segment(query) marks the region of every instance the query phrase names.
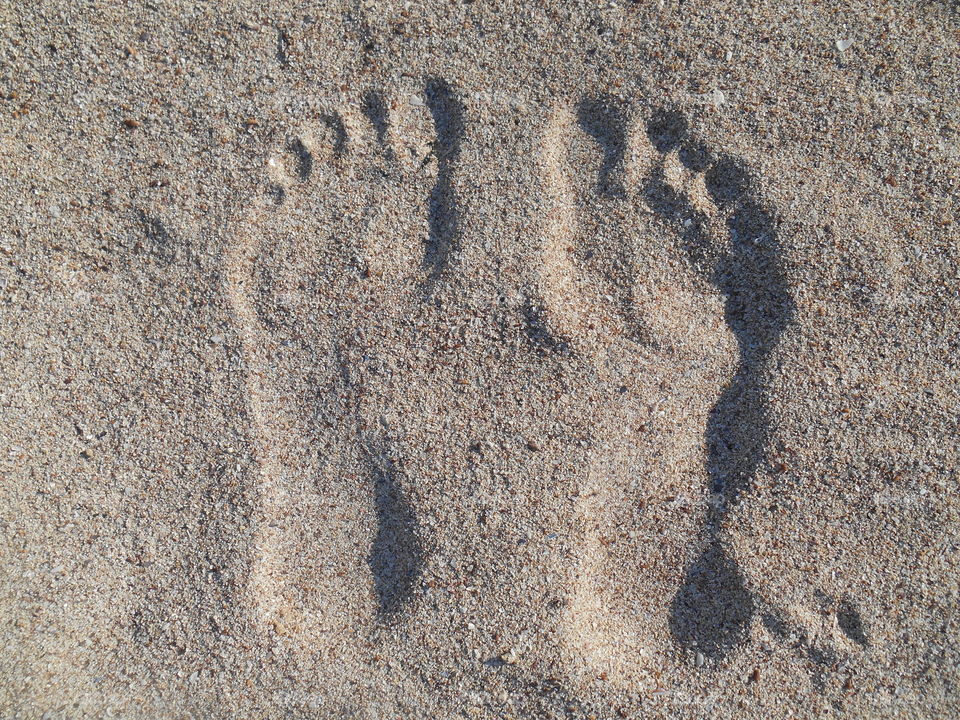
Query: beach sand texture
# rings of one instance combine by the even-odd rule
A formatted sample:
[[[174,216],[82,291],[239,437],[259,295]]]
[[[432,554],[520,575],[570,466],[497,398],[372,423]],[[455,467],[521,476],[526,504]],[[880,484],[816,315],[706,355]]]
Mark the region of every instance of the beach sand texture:
[[[0,716],[14,718],[944,718],[960,714],[958,463],[960,16],[951,2],[902,3],[560,2],[201,3],[153,2],[83,7],[60,1],[9,4],[0,10],[0,625]]]

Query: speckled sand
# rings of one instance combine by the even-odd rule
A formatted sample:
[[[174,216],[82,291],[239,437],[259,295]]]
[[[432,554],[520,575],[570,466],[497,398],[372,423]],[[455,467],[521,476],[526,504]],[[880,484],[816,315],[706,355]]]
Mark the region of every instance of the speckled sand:
[[[0,709],[2,718],[948,718],[960,714],[958,463],[960,24],[956,3],[484,2],[75,3],[9,2],[0,9]]]

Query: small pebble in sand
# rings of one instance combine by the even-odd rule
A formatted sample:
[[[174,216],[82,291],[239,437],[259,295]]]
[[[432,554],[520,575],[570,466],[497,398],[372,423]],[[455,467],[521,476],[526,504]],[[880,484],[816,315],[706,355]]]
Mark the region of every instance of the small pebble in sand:
[[[839,51],[843,52],[850,48],[854,44],[854,40],[851,38],[844,39],[840,39],[835,42],[836,46]]]
[[[694,663],[695,667],[702,667],[705,662],[705,658],[702,652],[697,651],[694,658]]]
[[[697,101],[703,104],[715,107],[719,107],[726,102],[726,97],[722,90],[716,88],[708,92],[700,94],[694,96]]]

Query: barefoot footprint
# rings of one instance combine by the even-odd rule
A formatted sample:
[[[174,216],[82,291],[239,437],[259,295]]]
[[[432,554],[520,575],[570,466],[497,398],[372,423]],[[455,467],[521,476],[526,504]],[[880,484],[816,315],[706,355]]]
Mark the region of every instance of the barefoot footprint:
[[[352,104],[341,104],[283,141],[268,163],[269,186],[237,224],[227,286],[244,353],[248,407],[254,438],[258,505],[248,587],[258,624],[272,639],[323,660],[357,644],[362,635],[401,612],[423,564],[423,540],[405,492],[403,475],[392,460],[389,438],[377,426],[378,409],[368,389],[377,382],[364,351],[382,340],[429,285],[441,277],[451,257],[450,228],[440,227],[429,209],[450,201],[444,167],[456,139],[456,122],[440,123],[440,118],[456,117],[447,87],[433,82],[425,90],[403,86],[390,93],[371,91]],[[424,247],[407,247],[402,238],[424,236]]]
[[[763,626],[781,642],[795,636],[805,655],[813,662],[816,684],[824,666],[835,664],[838,658],[868,645],[861,617],[849,599],[829,598],[817,589],[814,593],[818,607],[780,609],[781,598],[770,598],[770,588],[749,588],[726,543],[723,527],[731,510],[746,497],[763,466],[771,428],[765,387],[769,361],[795,311],[786,280],[774,215],[759,200],[754,180],[740,162],[729,156],[714,157],[689,133],[685,120],[677,113],[660,112],[648,123],[648,137],[664,160],[644,182],[647,203],[672,226],[692,264],[723,292],[725,319],[737,342],[737,367],[710,413],[706,429],[708,470],[712,497],[703,522],[695,559],[686,567],[684,581],[671,606],[670,627],[677,642],[711,659],[720,659],[746,640],[754,613],[759,613]],[[722,247],[712,238],[728,237]]]
[[[782,610],[758,588],[750,588],[728,546],[724,528],[730,510],[747,495],[763,460],[770,428],[764,383],[768,361],[793,315],[773,215],[757,199],[755,183],[737,159],[708,152],[688,131],[682,115],[660,111],[644,123],[614,99],[594,98],[555,113],[541,149],[548,199],[538,292],[545,308],[546,323],[592,362],[613,403],[597,426],[590,480],[579,501],[582,529],[578,563],[565,615],[563,638],[570,671],[629,684],[656,666],[646,651],[668,637],[703,659],[721,659],[747,639],[756,612],[771,635],[781,640],[798,639],[808,658],[821,666],[835,662],[842,649],[868,646],[860,615],[848,600],[823,599],[821,611]],[[642,574],[658,586],[680,585],[672,600],[642,596],[622,579]],[[574,185],[572,168],[592,167],[597,182]],[[816,617],[835,616],[837,628],[822,628]],[[635,280],[641,267],[647,280],[641,287]],[[577,216],[574,199],[587,211]],[[693,498],[692,507],[676,500]]]
[[[608,403],[599,413],[588,481],[577,503],[582,528],[577,565],[563,621],[563,643],[570,672],[585,678],[601,676],[625,684],[640,680],[653,665],[648,649],[669,639],[663,598],[644,596],[622,578],[646,576],[656,585],[670,587],[698,529],[688,506],[705,500],[706,473],[700,460],[705,452],[702,429],[736,363],[736,345],[723,317],[723,296],[698,276],[676,243],[658,241],[667,234],[662,220],[644,205],[642,176],[650,174],[661,158],[627,108],[604,98],[582,102],[574,111],[558,109],[546,133],[542,156],[550,204],[539,287],[549,325],[594,365]],[[575,185],[572,167],[589,167],[596,156],[587,182]],[[647,268],[648,283],[634,283],[637,267]],[[586,212],[574,213],[575,199]]]
[[[751,178],[737,160],[724,156],[715,158],[688,134],[684,119],[677,113],[658,113],[647,126],[650,140],[664,158],[645,183],[645,194],[652,208],[674,228],[690,260],[722,293],[725,299],[724,316],[737,344],[737,367],[710,413],[706,428],[707,464],[713,501],[708,508],[697,546],[697,556],[686,568],[684,581],[672,604],[670,621],[672,633],[681,644],[710,658],[719,659],[746,639],[757,603],[747,590],[740,569],[724,544],[722,526],[728,512],[748,490],[764,457],[770,427],[764,385],[767,362],[794,312],[783,271],[774,216],[757,202]],[[728,238],[722,246],[716,242],[716,237]]]
[[[645,123],[626,106],[602,97],[553,112],[543,137],[540,159],[545,179],[546,220],[526,326],[539,353],[559,352],[586,366],[602,391],[585,400],[598,417],[586,481],[576,498],[578,555],[562,612],[560,649],[568,671],[581,680],[602,677],[625,686],[664,666],[648,652],[671,641],[711,659],[721,658],[746,639],[755,613],[777,638],[799,633],[811,659],[828,658],[797,619],[748,589],[724,534],[729,511],[745,495],[763,458],[768,422],[763,383],[766,363],[791,317],[773,218],[758,201],[749,177],[734,160],[709,155],[688,134],[680,115],[662,114]],[[238,225],[227,285],[245,354],[248,406],[256,444],[258,504],[249,586],[257,621],[268,637],[323,660],[363,644],[363,636],[406,612],[425,561],[426,545],[391,429],[384,426],[392,398],[369,355],[398,342],[405,320],[423,310],[460,255],[458,221],[451,178],[464,128],[463,111],[444,82],[365,94],[347,110],[339,106],[288,139],[268,162],[270,185]],[[863,623],[849,605],[841,605],[846,637],[865,647]],[[679,588],[673,599],[643,594],[643,588]],[[651,581],[630,585],[623,578],[644,576]],[[407,245],[410,236],[423,237],[422,247]]]

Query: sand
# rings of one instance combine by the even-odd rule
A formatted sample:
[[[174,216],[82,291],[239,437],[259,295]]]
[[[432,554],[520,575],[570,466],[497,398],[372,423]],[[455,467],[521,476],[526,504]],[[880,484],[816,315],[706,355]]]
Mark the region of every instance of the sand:
[[[153,2],[97,7],[59,1],[6,4],[0,12],[0,568],[0,716],[14,718],[946,718],[960,713],[958,429],[960,26],[954,4],[647,2],[570,3],[354,2],[323,5]]]

